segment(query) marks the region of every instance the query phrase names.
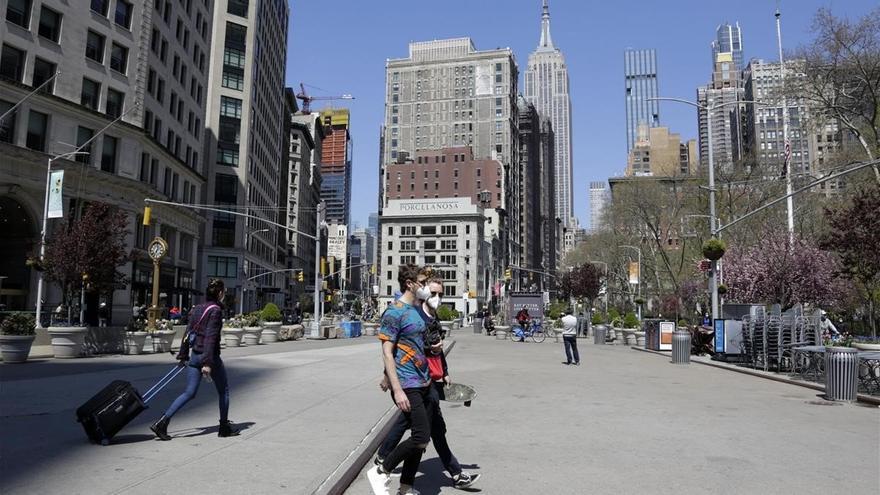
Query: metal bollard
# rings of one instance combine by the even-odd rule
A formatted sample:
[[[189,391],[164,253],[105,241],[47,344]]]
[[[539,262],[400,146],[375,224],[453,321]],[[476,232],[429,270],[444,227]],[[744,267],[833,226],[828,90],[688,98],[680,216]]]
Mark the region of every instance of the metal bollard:
[[[596,325],[593,330],[594,330],[593,334],[594,338],[594,344],[599,345],[604,345],[605,343],[607,327],[604,325]]]
[[[673,332],[672,341],[672,363],[679,364],[689,364],[690,360],[691,340],[691,333],[687,330],[678,329]]]
[[[835,401],[857,401],[858,373],[859,362],[857,349],[846,347],[826,347],[824,356],[825,372],[825,399]]]

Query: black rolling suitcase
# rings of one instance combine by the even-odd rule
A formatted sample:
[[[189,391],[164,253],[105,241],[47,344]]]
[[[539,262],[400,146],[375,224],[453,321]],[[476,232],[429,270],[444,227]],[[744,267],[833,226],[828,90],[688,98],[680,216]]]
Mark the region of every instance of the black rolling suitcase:
[[[147,408],[147,403],[182,371],[186,366],[176,366],[142,396],[129,382],[121,380],[114,381],[107,386],[76,410],[77,421],[81,423],[90,441],[104,445],[108,445],[111,438],[115,435],[125,426]]]

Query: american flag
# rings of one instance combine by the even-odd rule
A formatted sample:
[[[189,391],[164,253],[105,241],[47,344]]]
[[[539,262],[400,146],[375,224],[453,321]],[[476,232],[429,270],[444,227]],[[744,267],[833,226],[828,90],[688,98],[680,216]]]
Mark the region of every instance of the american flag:
[[[782,176],[784,177],[786,176],[791,157],[791,145],[790,141],[786,138],[784,145],[784,163],[782,171]]]

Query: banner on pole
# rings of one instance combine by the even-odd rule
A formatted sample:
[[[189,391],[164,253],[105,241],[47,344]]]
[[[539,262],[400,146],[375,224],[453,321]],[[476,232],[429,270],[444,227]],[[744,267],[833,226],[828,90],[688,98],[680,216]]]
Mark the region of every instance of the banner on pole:
[[[629,284],[638,284],[640,276],[639,269],[639,264],[636,262],[630,262],[629,267]]]
[[[50,218],[63,218],[63,193],[62,195],[64,170],[57,170],[50,173],[50,185],[48,202],[47,217]]]

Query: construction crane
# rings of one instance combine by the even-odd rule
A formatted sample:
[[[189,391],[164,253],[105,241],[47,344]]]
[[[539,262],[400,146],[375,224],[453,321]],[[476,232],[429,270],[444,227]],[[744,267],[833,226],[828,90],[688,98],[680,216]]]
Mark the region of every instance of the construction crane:
[[[312,101],[323,100],[338,100],[342,99],[351,100],[355,99],[351,94],[345,94],[337,96],[311,96],[307,94],[304,84],[300,83],[301,90],[300,93],[296,94],[296,98],[302,100],[302,114],[310,114],[310,104]]]

